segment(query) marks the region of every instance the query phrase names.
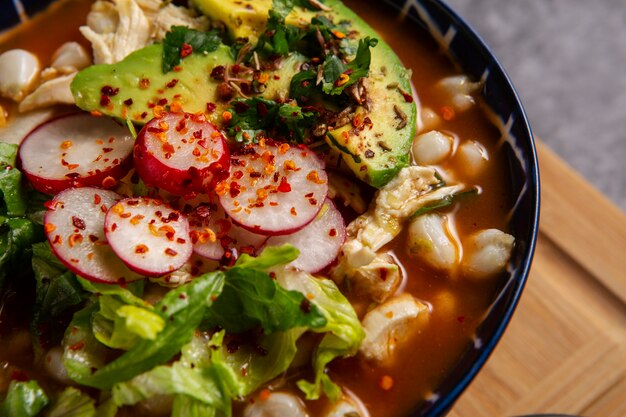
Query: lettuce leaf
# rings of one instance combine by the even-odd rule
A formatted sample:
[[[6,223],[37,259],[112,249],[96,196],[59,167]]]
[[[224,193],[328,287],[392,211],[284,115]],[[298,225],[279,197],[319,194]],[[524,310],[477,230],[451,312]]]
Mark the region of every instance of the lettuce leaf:
[[[113,401],[117,406],[132,405],[157,395],[175,395],[172,415],[196,415],[207,416],[216,415],[218,411],[227,415],[231,415],[231,403],[232,395],[227,385],[229,380],[228,375],[224,378],[224,373],[219,352],[224,336],[224,330],[213,335],[209,340],[197,335],[186,345],[181,349],[181,359],[170,366],[159,366],[126,382],[117,384],[113,387],[112,394]]]
[[[0,415],[14,417],[34,417],[50,402],[46,394],[36,381],[32,380],[31,381],[23,382],[12,381],[9,386],[7,396],[0,405]]]
[[[166,362],[179,352],[182,346],[190,341],[202,319],[204,312],[213,302],[221,292],[224,284],[225,274],[221,272],[213,272],[197,278],[189,284],[177,288],[167,293],[163,299],[155,305],[154,311],[167,323],[155,340],[141,339],[129,350],[113,361],[103,366],[95,366],[93,356],[90,361],[77,355],[77,351],[72,351],[70,344],[79,332],[68,328],[64,345],[64,363],[71,379],[81,384],[102,389],[109,389],[118,382],[126,381],[155,367]],[[82,337],[85,341],[95,341],[99,349],[104,349],[104,345],[96,341],[88,321],[86,328],[81,320],[81,326],[84,330]]]
[[[304,295],[297,291],[287,291],[279,285],[265,272],[249,268],[234,267],[227,272],[227,278],[225,282],[223,292],[208,311],[203,324],[204,328],[219,327],[233,333],[241,333],[259,327],[267,334],[279,331],[284,331],[296,327],[317,328],[326,325],[326,320],[315,306],[308,307],[308,301]]]
[[[351,356],[356,354],[365,335],[358,318],[352,306],[339,290],[332,280],[317,278],[305,272],[285,270],[277,274],[277,281],[285,288],[311,294],[311,300],[326,318],[327,322],[325,326],[311,330],[318,333],[326,333],[314,354],[313,361],[313,368],[315,372],[315,378],[313,382],[302,380],[298,381],[297,385],[305,394],[307,399],[318,399],[322,393],[335,400],[340,394],[340,389],[330,378],[326,373],[326,367],[334,358]]]
[[[125,304],[116,297],[109,295],[103,295],[99,297],[100,311],[94,316],[93,325],[93,331],[96,339],[105,345],[112,348],[127,350],[131,349],[140,339],[155,340],[159,333],[165,327],[165,323],[164,319],[149,308],[129,304]]]
[[[96,413],[95,401],[88,395],[77,389],[72,387],[68,387],[62,392],[53,405],[47,412],[47,417],[94,417]]]
[[[2,212],[11,217],[20,216],[24,216],[28,205],[26,193],[21,185],[22,175],[20,171],[15,168],[18,146],[0,142],[0,192],[4,200]]]

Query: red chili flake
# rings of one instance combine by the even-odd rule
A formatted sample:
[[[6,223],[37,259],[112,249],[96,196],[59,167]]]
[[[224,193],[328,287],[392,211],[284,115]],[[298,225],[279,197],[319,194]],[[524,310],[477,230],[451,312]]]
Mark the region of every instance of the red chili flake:
[[[231,198],[235,198],[236,197],[240,194],[241,190],[239,189],[241,188],[239,184],[237,182],[233,181],[230,184],[229,191]]]
[[[283,176],[277,189],[280,192],[289,192],[291,191],[291,187],[287,180],[287,178]]]
[[[454,109],[448,106],[443,106],[440,110],[443,119],[447,121],[453,120],[455,116],[455,112]]]
[[[379,383],[379,387],[382,389],[387,391],[393,388],[394,384],[394,381],[392,377],[388,375],[384,375],[380,380]]]
[[[295,208],[296,207],[292,207],[290,210],[290,212],[293,216],[297,216],[297,212]]]
[[[182,58],[184,58],[192,54],[193,50],[193,48],[190,44],[186,43],[184,43],[181,45],[180,56]]]
[[[168,102],[168,99],[166,98],[162,98],[156,103],[161,106],[165,106]]]
[[[302,311],[306,314],[310,313],[312,309],[312,305],[311,303],[308,299],[304,298],[300,304],[299,308]]]
[[[103,95],[110,96],[114,96],[118,94],[119,90],[119,88],[114,88],[110,86],[106,85],[108,86],[104,86],[101,88],[101,92]]]
[[[106,95],[102,95],[100,99],[100,106],[107,107],[111,102],[111,101],[110,97]]]
[[[145,112],[141,113],[140,117],[141,119],[145,119],[148,115],[148,113],[144,111]]]
[[[72,216],[72,223],[74,226],[75,227],[81,230],[85,230],[86,226],[84,221],[80,218],[75,216]]]
[[[242,178],[244,174],[243,171],[239,170],[238,170],[233,173],[233,177],[238,180]],[[253,176],[251,175],[250,175],[251,177]]]
[[[81,350],[85,345],[85,343],[84,341],[80,341],[74,344],[69,346],[69,349],[73,351]]]
[[[206,109],[207,113],[212,113],[216,110],[217,106],[215,103],[210,103],[210,102],[206,104]]]
[[[100,239],[95,235],[91,234],[88,237],[91,242],[94,243]]]
[[[213,68],[210,74],[210,77],[218,81],[224,81],[225,79],[225,73],[226,75],[225,67],[220,65]]]
[[[170,248],[166,248],[168,249],[165,249],[164,253],[170,256],[176,256],[177,254],[177,252]]]
[[[186,242],[186,240],[182,238],[178,238],[176,239],[177,243],[181,244],[185,244]]]
[[[128,106],[131,106],[133,103],[133,99],[131,98],[127,98],[129,99],[126,99],[123,103]]]
[[[52,233],[55,229],[56,231],[56,227],[54,224],[50,223],[46,223],[44,226],[44,230],[47,234]]]
[[[328,234],[329,234],[330,237],[334,237],[337,236],[337,230],[333,228],[331,229],[330,229]]]
[[[314,206],[317,205],[317,200],[314,198],[310,198],[308,199],[310,204]]]
[[[142,244],[138,244],[135,248],[135,253],[140,254],[148,253],[149,249],[146,245]]]
[[[114,178],[110,176],[107,176],[102,182],[102,187],[105,188],[110,188],[114,187],[117,183],[117,180]]]
[[[112,148],[104,147],[106,148],[102,148],[104,154],[105,153],[109,153],[113,151],[113,148]]]
[[[141,78],[139,82],[139,88],[142,89],[147,89],[150,85],[150,80],[146,78]]]
[[[166,84],[167,88],[172,88],[176,86],[178,82],[178,79],[173,79]]]
[[[203,133],[201,129],[200,130],[194,131],[192,134],[194,138],[198,139],[202,138],[202,133]]]

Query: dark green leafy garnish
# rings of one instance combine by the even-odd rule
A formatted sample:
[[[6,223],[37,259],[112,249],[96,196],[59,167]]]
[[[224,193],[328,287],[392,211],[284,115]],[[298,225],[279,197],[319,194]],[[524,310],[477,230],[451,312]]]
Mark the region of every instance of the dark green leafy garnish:
[[[256,141],[261,137],[271,137],[275,139],[281,139],[298,142],[304,142],[308,132],[315,122],[318,114],[312,110],[305,110],[291,102],[280,104],[274,101],[260,98],[252,98],[250,99],[238,99],[233,102],[233,106],[229,111],[233,117],[230,121],[229,135],[233,137],[239,142],[247,142]]]
[[[175,66],[179,65],[182,59],[194,53],[207,53],[216,51],[222,42],[217,31],[201,32],[182,26],[172,26],[171,30],[167,33],[163,42],[163,52],[162,69],[164,73],[171,71]]]

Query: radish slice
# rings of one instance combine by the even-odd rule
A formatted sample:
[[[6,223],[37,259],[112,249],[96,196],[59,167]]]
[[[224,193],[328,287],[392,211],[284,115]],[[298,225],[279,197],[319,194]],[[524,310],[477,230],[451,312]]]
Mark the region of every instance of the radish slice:
[[[19,150],[19,158],[23,172],[36,190],[49,194],[55,194],[67,188],[91,186],[110,188],[116,185],[118,180],[125,176],[132,166],[131,156],[134,139],[126,128],[119,125],[111,119],[92,116],[86,113],[75,113],[57,118],[40,125],[25,138]]]
[[[265,246],[278,246],[289,243],[300,250],[300,256],[288,265],[310,273],[318,272],[330,264],[335,260],[346,237],[346,228],[341,214],[331,200],[326,199],[323,207],[313,222],[297,232],[289,235],[269,237]]]
[[[270,235],[283,235],[292,233],[300,229],[312,221],[320,210],[328,191],[328,182],[323,163],[312,151],[303,145],[289,147],[287,143],[278,144],[269,143],[260,145],[249,145],[243,148],[238,155],[231,158],[230,178],[216,185],[216,190],[225,211],[234,221],[246,229],[255,233]]]
[[[179,196],[187,196],[195,193],[207,191],[213,183],[226,177],[229,164],[229,151],[225,139],[216,127],[201,116],[181,112],[177,113],[166,113],[161,117],[155,118],[146,124],[139,134],[134,149],[135,170],[148,186],[156,186]]]
[[[253,233],[233,223],[221,206],[217,203],[203,203],[197,207],[189,214],[190,230],[190,236],[193,244],[194,252],[203,257],[215,260],[221,260],[224,256],[227,250],[235,252],[235,258],[238,253],[243,253],[254,254],[257,249],[267,240],[267,236]]]
[[[106,215],[104,228],[106,236],[112,249],[129,268],[139,273],[149,276],[159,276],[173,271],[181,267],[190,257],[193,250],[191,241],[189,237],[189,224],[187,218],[179,212],[173,209],[160,200],[145,197],[123,199],[109,209]]]
[[[104,231],[105,215],[109,208],[122,198],[114,192],[90,187],[68,189],[60,193],[47,205],[49,208],[44,218],[44,229],[53,251],[63,264],[74,273],[92,281],[106,283],[116,283],[121,284],[139,279],[143,277],[128,269],[124,264],[115,254],[107,243]]]

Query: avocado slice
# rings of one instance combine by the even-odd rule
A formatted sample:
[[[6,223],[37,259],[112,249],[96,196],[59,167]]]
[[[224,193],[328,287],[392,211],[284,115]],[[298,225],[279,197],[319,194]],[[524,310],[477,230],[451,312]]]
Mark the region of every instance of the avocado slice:
[[[330,11],[318,12],[297,7],[287,16],[286,23],[302,27],[306,26],[315,15],[322,14],[335,22],[346,20],[351,22],[351,29],[356,31],[355,42],[368,36],[379,38],[379,44],[371,50],[370,74],[366,82],[367,95],[370,100],[368,108],[359,107],[356,111],[356,115],[352,123],[329,132],[326,138],[328,144],[342,153],[344,162],[348,165],[358,178],[375,187],[381,187],[394,177],[399,170],[409,164],[409,151],[416,129],[417,107],[408,93],[411,93],[410,73],[386,42],[380,38],[372,28],[339,0],[327,0],[323,3]],[[256,39],[265,26],[272,0],[243,1],[239,0],[195,0],[196,6],[212,19],[224,22],[233,37],[245,37]]]
[[[177,107],[191,113],[201,112],[209,113],[209,119],[216,119],[227,107],[227,103],[221,103],[217,98],[217,88],[220,83],[210,77],[213,67],[235,63],[228,47],[222,45],[216,51],[206,54],[193,54],[182,60],[178,70],[163,73],[161,67],[163,48],[161,44],[154,44],[134,52],[118,63],[91,66],[79,72],[75,77],[71,85],[71,90],[78,107],[84,110],[97,112],[120,119],[130,118],[135,123],[142,124],[152,119],[156,106],[167,107]],[[216,107],[211,111],[207,111],[214,103]]]

